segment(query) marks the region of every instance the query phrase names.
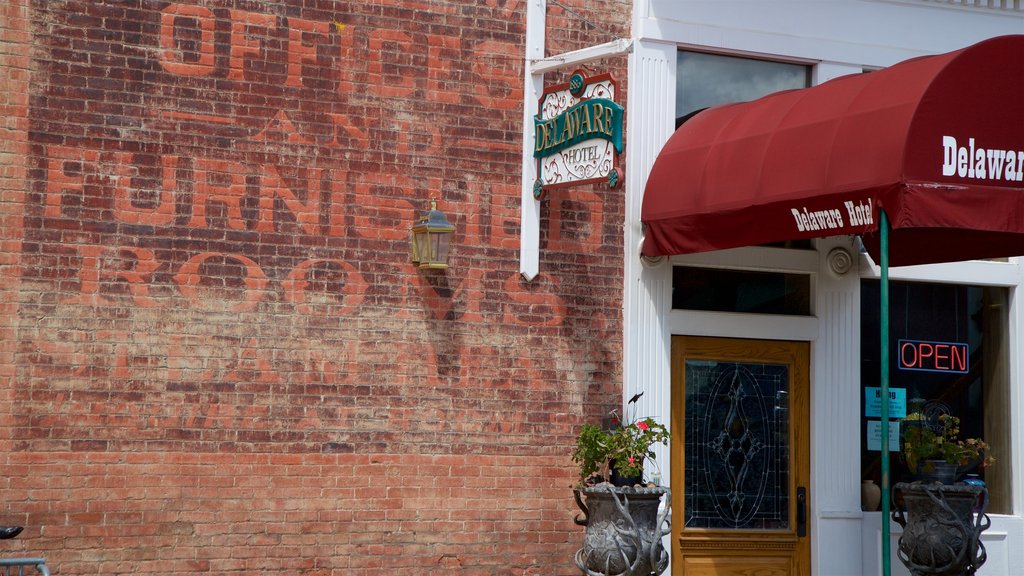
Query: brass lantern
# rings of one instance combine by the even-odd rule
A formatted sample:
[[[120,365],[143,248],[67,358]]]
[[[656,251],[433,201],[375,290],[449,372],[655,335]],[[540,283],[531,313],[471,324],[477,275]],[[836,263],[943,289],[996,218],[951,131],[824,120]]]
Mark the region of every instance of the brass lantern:
[[[456,227],[449,223],[445,215],[437,209],[437,199],[431,199],[431,209],[425,213],[411,229],[412,234],[411,261],[422,269],[447,269],[451,235]]]

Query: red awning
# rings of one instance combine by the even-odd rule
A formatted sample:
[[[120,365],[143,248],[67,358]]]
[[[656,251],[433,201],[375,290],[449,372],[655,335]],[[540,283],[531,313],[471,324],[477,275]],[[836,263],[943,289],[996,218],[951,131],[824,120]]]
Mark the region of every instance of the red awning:
[[[641,214],[645,227],[644,256],[680,254],[806,238],[852,234],[862,235],[870,251],[876,248],[880,209],[885,210],[891,226],[890,262],[894,266],[1024,254],[1024,34],[994,38],[952,53],[909,60],[880,71],[842,77],[811,88],[777,93],[752,102],[714,107],[695,115],[677,130],[657,157],[645,190]]]

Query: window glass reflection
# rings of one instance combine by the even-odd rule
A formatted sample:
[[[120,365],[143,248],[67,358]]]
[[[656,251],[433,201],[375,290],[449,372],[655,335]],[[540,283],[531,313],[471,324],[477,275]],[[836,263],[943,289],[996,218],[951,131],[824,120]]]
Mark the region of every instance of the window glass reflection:
[[[677,62],[676,116],[681,117],[707,107],[726,103],[750,101],[774,92],[790,89],[804,88],[810,85],[810,66],[686,51],[679,51]]]

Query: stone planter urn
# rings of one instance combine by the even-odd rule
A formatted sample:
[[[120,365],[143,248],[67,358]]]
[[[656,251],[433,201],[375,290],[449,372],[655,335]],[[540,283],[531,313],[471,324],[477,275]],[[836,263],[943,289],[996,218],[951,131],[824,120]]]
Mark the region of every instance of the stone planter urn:
[[[900,482],[894,486],[894,494],[902,497],[906,510],[898,507],[892,514],[894,520],[905,529],[898,542],[898,557],[914,576],[972,576],[985,563],[987,556],[979,535],[992,524],[985,512],[987,493],[984,487],[961,484],[949,485],[915,482],[909,484]]]
[[[575,558],[577,567],[587,576],[647,576],[661,573],[668,567],[669,555],[661,543],[662,536],[670,532],[670,490],[662,487],[616,487],[608,482],[574,491],[577,504],[583,512],[583,518],[577,516],[576,523],[586,527],[583,545],[577,552]],[[658,512],[664,495],[666,505]],[[581,494],[586,497],[585,503],[581,498]]]

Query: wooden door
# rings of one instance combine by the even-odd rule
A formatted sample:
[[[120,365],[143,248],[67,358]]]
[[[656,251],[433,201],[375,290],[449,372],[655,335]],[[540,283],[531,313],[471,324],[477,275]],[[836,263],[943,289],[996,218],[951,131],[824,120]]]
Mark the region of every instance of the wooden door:
[[[672,341],[672,553],[673,576],[810,576],[809,428],[809,345],[804,342],[748,340],[675,336]]]

